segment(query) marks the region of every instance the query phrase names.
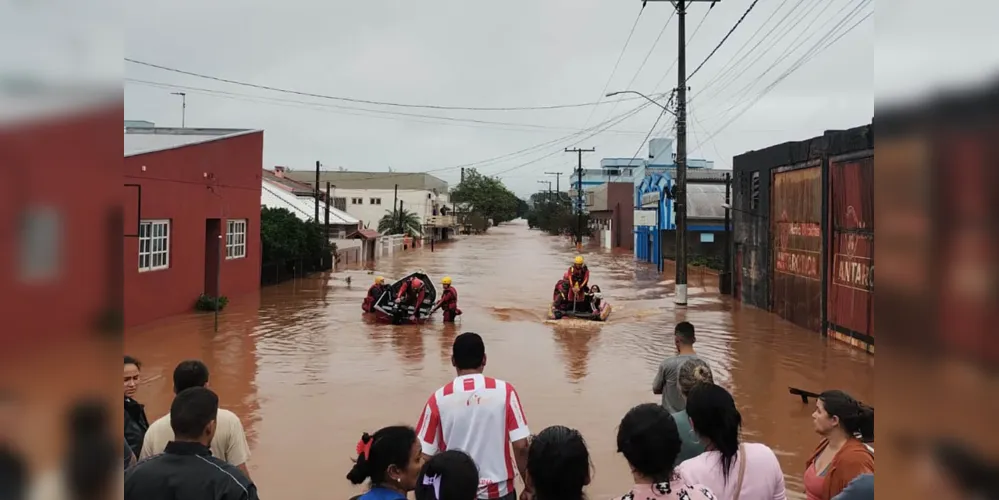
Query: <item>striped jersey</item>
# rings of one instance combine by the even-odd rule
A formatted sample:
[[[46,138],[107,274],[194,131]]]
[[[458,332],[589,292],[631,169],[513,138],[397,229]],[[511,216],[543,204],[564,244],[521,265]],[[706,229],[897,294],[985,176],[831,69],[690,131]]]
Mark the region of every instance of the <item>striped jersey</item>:
[[[480,481],[478,499],[497,499],[514,491],[515,465],[510,443],[528,438],[530,433],[524,412],[517,393],[513,386],[505,381],[477,374],[458,377],[432,394],[426,404],[417,426],[423,452],[429,456],[450,449],[457,449],[469,454],[478,466]]]

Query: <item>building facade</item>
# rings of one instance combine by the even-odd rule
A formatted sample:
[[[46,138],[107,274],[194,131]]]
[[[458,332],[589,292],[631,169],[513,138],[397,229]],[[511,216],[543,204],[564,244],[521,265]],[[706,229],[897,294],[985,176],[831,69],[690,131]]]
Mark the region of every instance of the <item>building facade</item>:
[[[590,226],[593,237],[601,247],[606,249],[621,248],[632,251],[634,242],[634,230],[633,226],[634,218],[634,185],[629,182],[610,182],[594,188],[588,192],[589,198],[587,209],[590,215]]]
[[[132,326],[191,310],[200,294],[225,295],[232,301],[259,289],[261,266],[260,222],[263,131],[253,130],[138,127],[125,129],[124,144],[125,239],[124,244],[125,326]]]

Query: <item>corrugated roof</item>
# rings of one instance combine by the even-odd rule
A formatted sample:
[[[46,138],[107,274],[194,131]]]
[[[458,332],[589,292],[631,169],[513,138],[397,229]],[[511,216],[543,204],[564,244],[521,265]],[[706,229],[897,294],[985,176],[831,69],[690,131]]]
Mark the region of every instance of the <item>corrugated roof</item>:
[[[311,220],[315,215],[315,198],[297,196],[278,185],[267,180],[262,180],[261,205],[270,208],[284,208],[290,211],[303,221]],[[359,220],[344,212],[331,206],[330,210],[330,224],[351,225],[359,224]],[[320,202],[320,214],[321,222],[324,222],[326,203]]]
[[[250,133],[260,132],[260,130],[244,129],[207,129],[185,128],[136,127],[125,129],[124,138],[124,157],[145,154],[203,143],[222,139],[226,139]]]

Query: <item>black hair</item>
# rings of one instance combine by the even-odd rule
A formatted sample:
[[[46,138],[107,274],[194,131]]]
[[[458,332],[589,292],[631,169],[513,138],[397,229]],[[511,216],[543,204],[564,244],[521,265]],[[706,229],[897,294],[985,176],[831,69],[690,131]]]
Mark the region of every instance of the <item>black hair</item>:
[[[457,450],[447,450],[432,457],[424,465],[420,473],[414,494],[416,500],[476,500],[479,486],[479,471],[474,461],[467,453]],[[425,484],[428,477],[432,481],[435,477],[439,482],[439,497],[436,495],[433,484]]]
[[[352,468],[345,477],[353,484],[361,484],[370,477],[372,485],[384,484],[388,479],[388,468],[393,465],[400,469],[405,469],[411,461],[413,444],[417,442],[417,435],[414,429],[408,426],[391,426],[380,429],[373,434],[363,433],[360,444],[370,444],[367,458],[363,452],[359,452]]]
[[[687,398],[686,407],[687,414],[691,420],[693,428],[697,435],[709,441],[714,448],[721,453],[721,461],[723,477],[726,482],[739,448],[739,435],[742,423],[741,415],[735,405],[733,397],[727,390],[720,386],[712,384],[698,384],[692,388]]]
[[[485,359],[485,349],[483,340],[477,333],[471,332],[464,332],[456,337],[453,344],[452,355],[455,368],[459,370],[469,370],[479,368],[483,366]]]
[[[106,405],[98,398],[80,400],[70,408],[68,415],[69,446],[65,460],[67,481],[76,498],[80,500],[86,500],[104,498],[111,490],[113,482],[113,472],[120,467],[117,447],[110,431],[110,414]]]
[[[965,497],[976,498],[999,498],[999,467],[991,463],[977,451],[971,449],[963,443],[948,439],[940,439],[931,444],[931,452],[935,461]]]
[[[874,442],[874,409],[856,400],[846,393],[838,390],[831,390],[820,393],[819,398],[823,403],[824,409],[828,415],[838,417],[840,425],[849,437],[859,434],[864,442]]]
[[[174,370],[173,375],[174,392],[175,394],[192,387],[205,387],[209,379],[209,371],[207,366],[200,360],[186,360],[179,363]]]
[[[527,467],[537,498],[541,500],[578,500],[584,498],[583,489],[589,482],[590,458],[586,444],[582,436],[577,430],[558,425],[545,428],[531,440],[528,455]]]
[[[141,369],[142,365],[140,361],[137,359],[133,357],[128,355],[124,355],[124,363],[122,364],[126,365],[130,364],[134,365],[138,368]]]
[[[695,329],[692,323],[685,321],[676,324],[674,332],[675,336],[681,340],[685,344],[692,345],[696,342]]]
[[[171,405],[170,412],[170,425],[176,437],[183,439],[197,439],[202,436],[205,428],[217,418],[219,399],[213,391],[203,387],[193,387],[184,390],[177,394]]]
[[[655,482],[667,482],[674,478],[674,463],[680,451],[681,441],[676,424],[669,411],[655,403],[645,403],[634,407],[628,411],[621,421],[617,435],[617,451],[625,456],[632,469]]]

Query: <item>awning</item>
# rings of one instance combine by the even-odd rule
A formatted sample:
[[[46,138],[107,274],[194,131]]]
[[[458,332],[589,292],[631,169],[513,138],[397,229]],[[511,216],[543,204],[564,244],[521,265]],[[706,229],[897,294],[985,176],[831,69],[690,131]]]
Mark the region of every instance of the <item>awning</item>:
[[[375,230],[362,228],[350,234],[347,238],[350,239],[356,239],[373,240],[378,238],[382,235]]]

